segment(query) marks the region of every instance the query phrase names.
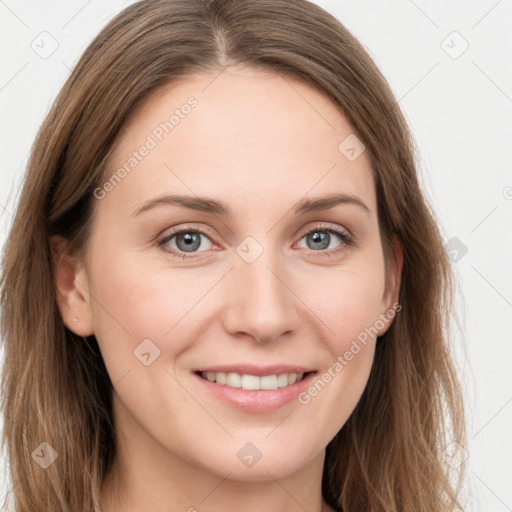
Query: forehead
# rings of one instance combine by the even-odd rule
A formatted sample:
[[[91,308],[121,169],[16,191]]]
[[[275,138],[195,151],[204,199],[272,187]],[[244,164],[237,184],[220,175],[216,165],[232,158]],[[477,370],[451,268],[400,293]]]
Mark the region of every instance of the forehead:
[[[148,97],[126,126],[109,161],[107,179],[124,167],[124,177],[116,182],[115,189],[107,195],[107,203],[132,210],[142,201],[164,192],[203,195],[220,198],[234,205],[233,209],[293,202],[306,195],[337,192],[349,193],[366,198],[366,204],[374,211],[375,195],[371,166],[365,151],[356,160],[349,160],[340,148],[340,142],[354,138],[354,130],[336,105],[323,93],[303,82],[271,72],[252,69],[229,68],[219,73],[189,76],[172,83]]]

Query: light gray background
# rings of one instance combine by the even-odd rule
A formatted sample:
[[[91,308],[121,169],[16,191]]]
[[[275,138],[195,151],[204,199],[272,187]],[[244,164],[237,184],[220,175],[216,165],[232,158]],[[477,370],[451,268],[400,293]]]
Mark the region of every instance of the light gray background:
[[[470,481],[473,497],[465,510],[493,512],[512,511],[511,429],[512,421],[512,274],[509,269],[512,259],[512,59],[512,0],[432,1],[419,0],[363,1],[317,0],[319,4],[340,19],[366,47],[388,80],[410,124],[419,149],[422,185],[441,224],[446,243],[455,237],[460,241],[455,268],[461,291],[458,307],[464,321],[465,335],[454,337],[453,344],[460,373],[463,379],[468,410]],[[16,203],[20,182],[35,133],[58,91],[83,50],[110,18],[132,2],[84,0],[38,2],[22,0],[0,0],[0,98],[1,118],[0,155],[0,237],[3,245]],[[9,488],[7,477],[0,469],[0,493]],[[58,48],[50,56],[43,54],[57,44]],[[468,249],[462,256],[460,243]]]

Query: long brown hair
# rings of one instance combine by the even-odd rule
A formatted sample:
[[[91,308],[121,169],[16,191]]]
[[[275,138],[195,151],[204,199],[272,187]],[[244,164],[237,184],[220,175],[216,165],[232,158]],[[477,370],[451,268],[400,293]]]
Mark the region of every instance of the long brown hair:
[[[413,140],[401,110],[382,74],[359,42],[337,19],[306,0],[145,0],[133,4],[116,16],[89,45],[64,85],[42,125],[33,146],[21,195],[3,254],[1,281],[2,316],[1,331],[5,355],[2,378],[3,446],[7,451],[16,512],[100,512],[100,488],[116,452],[111,405],[112,386],[94,336],[86,342],[64,326],[58,309],[52,276],[50,235],[59,234],[69,239],[69,255],[85,247],[90,234],[94,201],[93,192],[107,176],[107,161],[130,115],[156,90],[191,73],[220,72],[229,65],[248,65],[305,81],[327,95],[339,108],[366,147],[373,169],[377,194],[379,227],[388,269],[392,259],[391,242],[394,234],[402,241],[403,264],[399,299],[402,309],[377,345],[374,363],[366,389],[351,417],[327,447],[322,486],[325,500],[338,511],[353,512],[401,511],[430,512],[461,510],[460,494],[464,481],[465,418],[461,391],[449,346],[448,329],[451,324],[454,278],[435,216],[419,186]],[[46,469],[37,463],[37,454],[51,453],[50,446],[59,455]]]

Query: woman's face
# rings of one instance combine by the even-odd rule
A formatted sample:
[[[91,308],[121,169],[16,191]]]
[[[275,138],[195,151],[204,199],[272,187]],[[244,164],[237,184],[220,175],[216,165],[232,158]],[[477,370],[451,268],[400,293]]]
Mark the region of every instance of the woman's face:
[[[317,458],[351,415],[365,387],[373,360],[376,335],[385,333],[394,314],[395,290],[385,290],[385,269],[377,216],[375,190],[369,159],[344,117],[327,97],[301,82],[269,73],[232,67],[217,75],[196,76],[175,83],[152,96],[126,128],[109,163],[110,182],[96,190],[94,226],[82,267],[77,275],[83,298],[73,313],[79,322],[69,322],[69,329],[96,336],[114,387],[114,409],[117,428],[137,449],[152,454],[152,461],[180,460],[219,475],[244,480],[285,476]]]

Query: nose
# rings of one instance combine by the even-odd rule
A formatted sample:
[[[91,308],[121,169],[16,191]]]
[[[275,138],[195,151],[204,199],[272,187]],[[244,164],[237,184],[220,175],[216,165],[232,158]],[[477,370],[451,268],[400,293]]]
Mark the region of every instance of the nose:
[[[248,263],[242,259],[236,259],[234,266],[228,276],[229,280],[225,285],[226,298],[223,318],[226,331],[235,337],[248,336],[253,338],[260,344],[273,342],[297,329],[300,316],[298,309],[300,302],[294,294],[290,276],[283,265],[278,265],[276,259],[269,257],[264,253],[252,263]]]

